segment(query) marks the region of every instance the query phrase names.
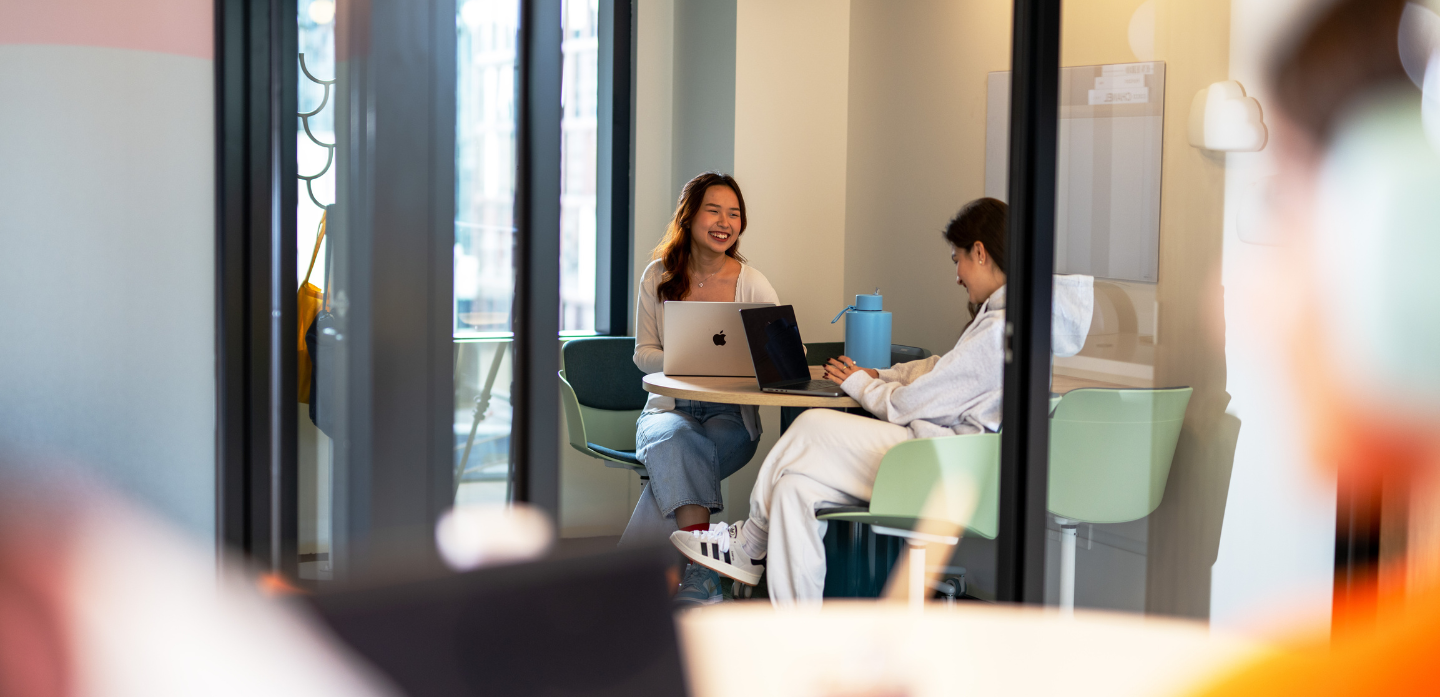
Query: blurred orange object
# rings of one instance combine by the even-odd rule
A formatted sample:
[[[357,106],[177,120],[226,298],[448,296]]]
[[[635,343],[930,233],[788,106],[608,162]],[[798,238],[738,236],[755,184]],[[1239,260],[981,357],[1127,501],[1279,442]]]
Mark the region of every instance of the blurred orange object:
[[[308,591],[294,585],[282,576],[275,573],[267,573],[261,575],[257,581],[257,588],[265,595],[271,597],[277,597],[301,595],[307,595]]]
[[[1440,589],[1432,589],[1424,593],[1385,599],[1381,604],[1378,621],[1370,628],[1337,633],[1331,641],[1321,639],[1310,644],[1279,652],[1240,670],[1200,691],[1196,695],[1258,696],[1301,695],[1312,697],[1331,695],[1440,695],[1440,682],[1435,669],[1436,656],[1440,654]]]

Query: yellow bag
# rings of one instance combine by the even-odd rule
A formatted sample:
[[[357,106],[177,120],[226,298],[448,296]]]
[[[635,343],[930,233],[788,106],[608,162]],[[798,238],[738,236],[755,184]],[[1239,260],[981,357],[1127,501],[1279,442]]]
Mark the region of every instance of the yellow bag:
[[[306,333],[320,311],[325,299],[324,290],[310,283],[310,278],[326,229],[326,214],[322,214],[314,249],[306,276],[297,293],[298,343],[297,378],[297,391],[300,403],[308,403],[314,363],[309,353],[306,342]]]

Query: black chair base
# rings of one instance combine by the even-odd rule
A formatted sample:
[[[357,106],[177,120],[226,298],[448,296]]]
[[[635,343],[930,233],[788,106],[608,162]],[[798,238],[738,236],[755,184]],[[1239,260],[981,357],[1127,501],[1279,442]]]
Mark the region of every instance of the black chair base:
[[[828,522],[827,530],[823,540],[826,557],[826,575],[823,596],[827,598],[877,598],[882,594],[890,572],[904,547],[904,541],[897,537],[876,535],[870,525],[833,520]],[[867,509],[861,507],[846,507],[862,511]]]

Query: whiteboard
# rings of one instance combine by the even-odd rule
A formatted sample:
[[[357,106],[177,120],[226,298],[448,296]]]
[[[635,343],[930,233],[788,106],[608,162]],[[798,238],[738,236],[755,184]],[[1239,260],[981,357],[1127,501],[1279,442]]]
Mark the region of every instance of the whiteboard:
[[[1085,274],[1101,278],[1152,283],[1158,282],[1158,260],[1165,68],[1162,62],[1062,68],[1057,172],[1056,273]],[[1007,201],[1009,140],[1009,72],[993,72],[988,74],[985,195]]]

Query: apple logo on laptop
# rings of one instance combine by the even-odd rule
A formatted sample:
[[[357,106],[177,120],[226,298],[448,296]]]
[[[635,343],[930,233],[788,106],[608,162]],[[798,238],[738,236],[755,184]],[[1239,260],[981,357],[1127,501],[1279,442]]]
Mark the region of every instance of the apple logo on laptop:
[[[723,331],[714,335],[712,339],[716,346],[724,346],[726,343],[726,338]]]

